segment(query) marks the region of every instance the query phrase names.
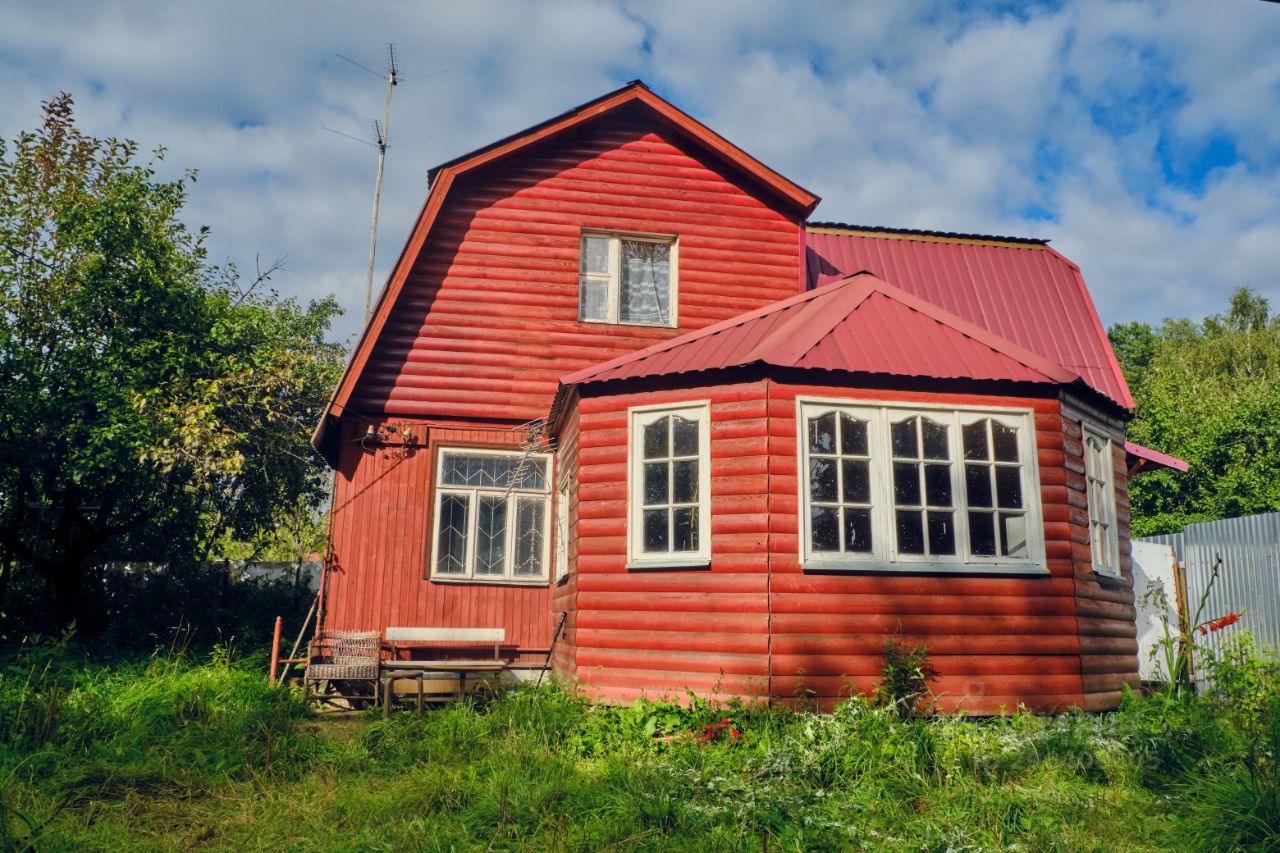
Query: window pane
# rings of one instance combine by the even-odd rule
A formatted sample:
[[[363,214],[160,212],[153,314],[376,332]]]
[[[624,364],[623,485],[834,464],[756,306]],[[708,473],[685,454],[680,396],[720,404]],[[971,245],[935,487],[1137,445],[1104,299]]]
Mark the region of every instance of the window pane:
[[[588,273],[609,274],[608,256],[609,238],[596,236],[584,236],[582,240],[581,255],[581,272]]]
[[[838,509],[826,507],[813,507],[811,511],[812,543],[812,551],[840,551],[839,536],[839,526]]]
[[[845,551],[859,553],[871,553],[872,546],[871,510],[863,508],[845,508],[844,512],[845,528]]]
[[[929,553],[936,555],[954,555],[956,551],[953,513],[947,512],[932,511],[927,513],[927,520],[929,543]]]
[[[848,455],[868,456],[867,422],[860,420],[856,420],[845,414],[840,414],[841,443],[841,453]]]
[[[626,322],[665,324],[669,322],[669,245],[645,241],[621,240],[621,272],[619,310],[619,319]]]
[[[990,458],[987,435],[987,427],[988,421],[984,420],[964,426],[962,431],[965,459],[978,460],[986,460]]]
[[[1017,430],[1003,425],[997,422],[992,422],[992,435],[994,447],[994,456],[996,460],[1014,462],[1018,461],[1018,451]]]
[[[992,499],[989,467],[985,465],[971,465],[965,465],[967,502],[970,507],[992,507]]]
[[[810,419],[808,424],[809,436],[809,451],[815,453],[835,453],[835,424],[836,418],[834,413],[829,413],[819,417]]]
[[[811,500],[821,502],[837,502],[837,489],[835,460],[818,457],[810,457],[810,494]]]
[[[1027,557],[1026,526],[1026,520],[1023,515],[1003,513],[1000,516],[1000,528],[1001,550],[1002,555],[1010,557]]]
[[[696,551],[698,548],[697,507],[684,507],[673,510],[673,529],[674,537],[672,545],[672,551],[681,552]]]
[[[899,505],[921,505],[921,497],[919,467],[916,463],[907,463],[895,462],[893,466],[894,470],[895,503]]]
[[[669,456],[668,431],[671,418],[666,416],[644,427],[643,432],[643,454],[645,459],[660,458],[665,458]]]
[[[605,322],[609,321],[607,297],[608,285],[606,280],[589,278],[583,275],[580,281],[579,319],[585,321],[601,321]]]
[[[919,458],[919,452],[916,423],[918,418],[913,417],[891,425],[891,431],[892,453],[895,458]]]
[[[679,461],[672,463],[673,477],[672,503],[690,503],[698,501],[698,461],[693,459],[688,461]]]
[[[926,501],[928,505],[947,507],[952,506],[951,470],[949,465],[933,464],[925,466],[925,477]]]
[[[475,571],[477,575],[502,575],[504,570],[506,535],[507,502],[504,497],[488,496],[482,495],[479,500],[476,534],[477,538]]]
[[[993,514],[988,512],[969,512],[970,550],[974,555],[983,556],[996,556],[994,521]]]
[[[517,503],[515,533],[513,573],[517,576],[541,576],[543,572],[544,529],[547,500],[543,498],[518,498]]]
[[[514,455],[460,454],[447,451],[442,458],[441,484],[477,488],[501,488],[544,489],[546,485],[546,460],[539,458],[527,458],[521,465],[521,456]]]
[[[465,574],[466,544],[468,521],[468,498],[462,495],[442,495],[440,501],[439,518],[437,524],[437,555],[436,572],[442,574]]]
[[[998,467],[995,472],[996,482],[996,491],[998,506],[1005,508],[1019,508],[1023,507],[1022,498],[1021,473],[1020,468],[1014,467]]]
[[[847,503],[870,503],[870,489],[869,462],[864,460],[843,460],[843,500]]]
[[[898,549],[900,553],[909,554],[924,554],[924,539],[922,521],[922,513],[918,511],[904,511],[900,510],[896,512],[897,520],[897,527]]]
[[[644,506],[669,504],[668,462],[664,462],[644,463]]]
[[[668,552],[668,518],[669,510],[665,509],[645,510],[643,514],[643,524],[644,532],[643,551],[648,552]]]
[[[936,423],[926,418],[922,422],[923,431],[924,457],[928,459],[946,460],[950,458],[949,450],[948,433],[945,425]]]
[[[698,452],[698,422],[677,416],[673,416],[672,423],[674,428],[672,440],[673,447],[672,456],[695,456]]]

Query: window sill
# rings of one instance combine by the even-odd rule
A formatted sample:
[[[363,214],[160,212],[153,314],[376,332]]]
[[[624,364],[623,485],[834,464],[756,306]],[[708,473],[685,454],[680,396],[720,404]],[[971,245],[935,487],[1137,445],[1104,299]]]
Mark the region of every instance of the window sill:
[[[483,579],[461,577],[457,578],[433,576],[428,578],[429,583],[447,585],[482,586],[529,587],[546,587],[551,584],[546,578],[539,578],[524,580],[518,580],[507,578]]]
[[[1102,579],[1119,582],[1125,581],[1122,573],[1103,570],[1093,565],[1091,569],[1095,576]]]
[[[679,327],[674,323],[650,323],[634,321],[615,321],[592,319],[585,319],[580,317],[577,321],[581,324],[592,325],[617,326],[675,329]]]
[[[1050,575],[1047,567],[1042,564],[976,563],[948,564],[921,562],[888,563],[872,561],[842,561],[808,560],[801,563],[802,571],[807,574],[884,574],[981,575],[1009,575],[1039,577]]]
[[[711,561],[709,557],[688,557],[684,558],[674,557],[673,558],[657,560],[653,559],[635,560],[629,561],[625,567],[628,571],[656,571],[679,570],[706,570],[711,568]]]

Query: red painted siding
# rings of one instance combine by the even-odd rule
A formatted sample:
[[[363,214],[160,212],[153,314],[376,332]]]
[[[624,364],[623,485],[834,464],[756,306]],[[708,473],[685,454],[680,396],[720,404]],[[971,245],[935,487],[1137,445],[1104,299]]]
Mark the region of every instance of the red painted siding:
[[[777,697],[812,691],[825,704],[855,691],[868,691],[878,683],[884,642],[891,634],[928,647],[940,679],[932,686],[941,709],[991,714],[1023,704],[1037,710],[1055,710],[1081,704],[1080,643],[1076,622],[1071,534],[1065,482],[1061,419],[1057,399],[895,392],[891,397],[902,402],[1029,408],[1035,415],[1048,576],[813,575],[800,568],[796,428],[796,396],[886,399],[886,392],[770,383],[770,529],[773,692]]]
[[[580,495],[578,528],[576,673],[588,695],[610,702],[627,702],[641,695],[682,695],[686,686],[704,695],[768,695],[767,535],[767,429],[763,382],[683,391],[582,399],[579,418]],[[711,494],[712,567],[709,571],[629,572],[626,568],[628,406],[676,400],[710,401],[712,447]]]
[[[408,278],[349,405],[344,410],[332,539],[336,565],[329,591],[328,628],[382,629],[390,625],[503,626],[512,644],[546,651],[555,621],[554,609],[570,609],[578,594],[576,576],[553,589],[432,583],[425,579],[431,505],[429,449],[366,448],[359,441],[368,420],[410,420],[433,447],[443,441],[515,442],[509,424],[545,416],[561,374],[795,294],[800,277],[800,226],[752,185],[643,106],[627,107],[497,164],[468,172],[457,180]],[[578,323],[578,245],[583,228],[677,235],[678,329]],[[556,668],[571,671],[577,626],[571,616],[568,644],[557,652]],[[559,465],[572,461],[574,437],[565,435]],[[441,419],[461,419],[474,429],[449,429]],[[571,541],[573,563],[579,559],[576,541]]]
[[[1128,476],[1121,425],[1110,417],[1089,411],[1081,404],[1064,401],[1062,425],[1068,498],[1071,509],[1072,556],[1082,659],[1083,708],[1090,711],[1116,708],[1125,685],[1136,689],[1140,684],[1132,565]],[[1111,433],[1113,451],[1113,470],[1116,484],[1117,514],[1121,578],[1110,578],[1093,572],[1091,558],[1082,425],[1085,419],[1094,427]]]
[[[349,424],[343,431],[332,528],[332,559],[325,627],[338,630],[382,630],[389,626],[501,627],[506,630],[507,646],[533,660],[549,646],[553,624],[548,586],[438,583],[427,579],[426,562],[429,545],[432,459],[438,446],[461,444],[508,446],[518,444],[520,434],[508,428],[447,426],[397,422],[398,429],[411,428],[417,440],[413,445],[368,443],[362,439],[363,431]]]
[[[592,123],[551,144],[536,146],[512,161],[466,174],[452,189],[428,242],[419,256],[350,403],[348,413],[528,420],[545,416],[560,375],[795,294],[800,277],[800,228],[794,218],[773,208],[751,188],[642,107],[633,106]],[[583,228],[678,235],[678,329],[578,323],[579,240]]]
[[[1083,490],[1071,461],[1070,429],[1057,399],[895,391],[891,398],[906,402],[1024,408],[1034,411],[1048,575],[1029,576],[818,574],[803,572],[799,563],[796,401],[798,395],[884,400],[886,391],[786,384],[770,381],[582,399],[577,421],[581,472],[576,624],[576,675],[590,696],[613,703],[693,689],[698,693],[797,698],[828,705],[854,691],[870,691],[878,681],[884,641],[890,634],[927,645],[940,676],[935,688],[941,709],[990,714],[1024,705],[1040,711],[1115,706],[1117,683],[1137,673],[1132,650],[1132,591],[1125,606],[1123,590],[1100,591],[1091,570],[1086,578],[1081,561],[1088,561],[1087,519],[1082,514]],[[713,557],[710,571],[629,572],[625,569],[627,412],[629,406],[700,399],[711,400]],[[1127,529],[1120,530],[1127,554]]]
[[[578,562],[579,473],[579,437],[576,404],[567,411],[566,428],[560,433],[557,449],[557,487],[567,486],[568,535],[566,544],[568,569],[567,575],[556,584],[552,591],[553,607],[557,620],[563,613],[565,620],[564,628],[555,648],[552,661],[555,673],[564,680],[571,681],[576,673]]]

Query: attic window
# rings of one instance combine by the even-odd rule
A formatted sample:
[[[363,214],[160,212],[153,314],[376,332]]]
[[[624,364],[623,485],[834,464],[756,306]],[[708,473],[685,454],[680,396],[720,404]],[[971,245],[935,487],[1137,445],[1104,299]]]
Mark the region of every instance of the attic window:
[[[676,323],[675,239],[670,237],[625,234],[606,232],[584,232],[581,239],[579,321],[587,322],[675,327]]]
[[[1044,563],[1033,426],[1030,414],[1021,411],[851,405],[821,401],[805,401],[800,403],[801,559],[808,569],[994,571],[1043,571]]]

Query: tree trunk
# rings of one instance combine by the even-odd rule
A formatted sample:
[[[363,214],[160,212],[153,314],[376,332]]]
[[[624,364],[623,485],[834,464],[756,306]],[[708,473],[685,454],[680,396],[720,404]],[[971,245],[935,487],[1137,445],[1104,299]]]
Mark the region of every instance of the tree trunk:
[[[84,558],[80,553],[70,552],[62,560],[42,566],[53,586],[54,596],[54,614],[56,623],[59,628],[65,628],[77,622],[81,615]]]

